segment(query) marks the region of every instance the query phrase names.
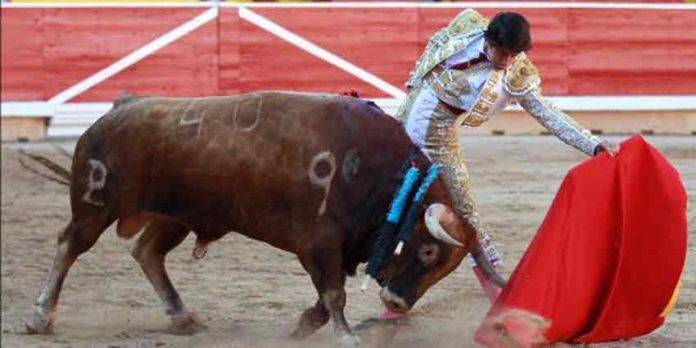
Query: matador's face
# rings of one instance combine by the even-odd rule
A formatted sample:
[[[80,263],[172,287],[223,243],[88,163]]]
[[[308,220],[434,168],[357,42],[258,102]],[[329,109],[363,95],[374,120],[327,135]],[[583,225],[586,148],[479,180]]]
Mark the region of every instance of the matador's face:
[[[484,49],[485,53],[492,64],[494,68],[499,70],[507,68],[512,59],[516,54],[516,53],[509,49],[501,46],[496,46],[487,42],[484,45]]]

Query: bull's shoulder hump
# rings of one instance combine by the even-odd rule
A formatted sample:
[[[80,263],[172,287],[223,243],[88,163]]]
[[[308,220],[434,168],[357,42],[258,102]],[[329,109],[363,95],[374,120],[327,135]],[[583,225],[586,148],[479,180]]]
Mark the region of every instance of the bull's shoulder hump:
[[[124,105],[129,104],[143,98],[132,93],[128,92],[124,93],[122,93],[118,95],[115,99],[113,103],[113,108],[117,108]]]
[[[241,96],[254,96],[266,98],[284,98],[302,100],[306,102],[324,102],[333,100],[339,97],[338,95],[326,93],[304,92],[290,91],[286,91],[278,90],[276,91],[264,91],[251,93]]]

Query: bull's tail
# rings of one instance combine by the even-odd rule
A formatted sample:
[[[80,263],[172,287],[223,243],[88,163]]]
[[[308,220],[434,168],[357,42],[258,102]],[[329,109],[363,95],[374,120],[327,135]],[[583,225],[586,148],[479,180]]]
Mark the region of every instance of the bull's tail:
[[[502,288],[506,286],[506,281],[494,270],[493,266],[489,260],[480,242],[477,238],[470,252],[476,264],[480,269],[487,279],[496,285]]]
[[[49,159],[43,156],[27,152],[23,150],[19,150],[19,155],[18,160],[23,167],[27,170],[42,177],[66,186],[70,186],[70,180],[71,174],[69,170]],[[26,158],[38,163],[50,170],[54,175],[45,174],[30,166],[22,159]],[[68,157],[72,157],[64,149],[59,149],[60,152]]]

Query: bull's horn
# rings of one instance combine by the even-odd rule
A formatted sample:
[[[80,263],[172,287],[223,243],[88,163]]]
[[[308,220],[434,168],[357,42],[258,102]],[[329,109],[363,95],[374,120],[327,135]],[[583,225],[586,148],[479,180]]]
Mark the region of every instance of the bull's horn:
[[[449,244],[461,247],[463,247],[463,244],[451,236],[441,225],[440,220],[444,213],[449,210],[445,205],[438,203],[434,203],[429,206],[425,213],[425,223],[428,230],[434,238]]]

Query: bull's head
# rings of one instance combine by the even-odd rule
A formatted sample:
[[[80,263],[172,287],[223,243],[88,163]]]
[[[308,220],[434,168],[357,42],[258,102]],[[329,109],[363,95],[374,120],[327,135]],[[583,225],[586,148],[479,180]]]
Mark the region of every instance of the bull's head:
[[[411,238],[399,255],[392,255],[382,264],[377,279],[382,286],[380,295],[386,307],[395,312],[407,312],[427,290],[445,276],[457,268],[465,256],[473,247],[478,246],[474,229],[450,208],[451,202],[442,182],[438,179],[433,186],[420,207],[419,217],[415,223]]]

